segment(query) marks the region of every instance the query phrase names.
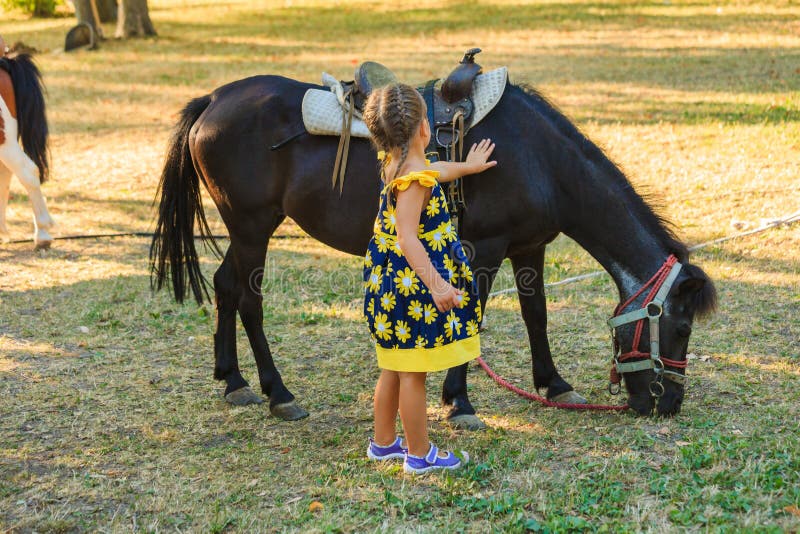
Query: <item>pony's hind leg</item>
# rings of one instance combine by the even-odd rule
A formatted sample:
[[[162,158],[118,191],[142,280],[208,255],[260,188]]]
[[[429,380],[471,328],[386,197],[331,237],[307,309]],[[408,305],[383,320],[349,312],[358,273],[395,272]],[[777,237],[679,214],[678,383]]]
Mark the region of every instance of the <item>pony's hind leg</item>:
[[[40,249],[45,249],[49,247],[53,239],[49,231],[55,224],[48,211],[40,186],[38,169],[32,160],[25,154],[20,146],[14,140],[8,139],[0,148],[0,163],[4,164],[11,172],[17,176],[26,190],[33,208],[35,229],[34,234],[35,248]]]
[[[1,161],[0,164],[0,241],[4,242],[8,242],[10,238],[6,222],[6,214],[9,197],[10,182],[12,173]]]
[[[237,275],[233,258],[232,247],[229,247],[222,263],[213,278],[215,293],[216,315],[216,328],[214,336],[215,365],[214,376],[217,380],[225,380],[226,386],[224,393],[225,398],[229,403],[240,406],[263,403],[263,399],[251,390],[248,383],[242,376],[239,368],[236,341],[236,312],[241,290],[237,282]]]
[[[263,231],[252,231],[262,225],[257,224],[249,225],[246,238],[240,237],[235,231],[231,231],[231,244],[234,251],[237,283],[240,290],[237,308],[243,325],[247,334],[257,365],[262,392],[270,398],[270,410],[273,415],[284,420],[297,420],[308,416],[308,412],[297,405],[293,394],[286,388],[276,367],[263,328],[263,311],[262,306],[263,298],[261,285],[269,237],[282,218],[276,215],[264,226]],[[256,217],[267,217],[263,212]]]
[[[547,335],[547,311],[543,275],[545,246],[530,253],[513,256],[511,260],[522,314],[528,333],[532,356],[532,369],[535,388],[547,388],[547,398],[556,402],[577,404],[586,403],[586,399],[574,391],[572,386],[561,377],[554,365]]]

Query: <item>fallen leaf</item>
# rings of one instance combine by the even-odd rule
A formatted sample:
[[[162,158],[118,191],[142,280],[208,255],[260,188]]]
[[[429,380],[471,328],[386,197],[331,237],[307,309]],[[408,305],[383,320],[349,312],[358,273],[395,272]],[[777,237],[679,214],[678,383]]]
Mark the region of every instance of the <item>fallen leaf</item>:
[[[324,507],[322,503],[318,501],[312,501],[309,505],[309,511],[312,512],[317,512],[322,511]]]
[[[659,429],[658,428],[657,433],[660,435],[666,435],[670,434],[670,429],[667,427],[663,427]]]
[[[683,441],[677,441],[674,443],[678,446],[686,446],[691,444],[691,442]]]
[[[794,505],[790,505],[785,507],[782,510],[797,517],[800,517],[800,508]]]

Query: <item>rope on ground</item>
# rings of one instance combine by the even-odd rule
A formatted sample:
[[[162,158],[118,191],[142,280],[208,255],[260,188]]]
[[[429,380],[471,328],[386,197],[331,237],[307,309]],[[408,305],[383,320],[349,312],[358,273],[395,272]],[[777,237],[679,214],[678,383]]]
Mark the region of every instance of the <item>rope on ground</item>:
[[[495,382],[522,397],[531,400],[537,401],[545,406],[564,409],[581,410],[623,411],[629,408],[628,404],[620,405],[606,405],[590,404],[562,403],[554,402],[536,394],[528,392],[510,383],[501,377],[488,366],[481,356],[476,360],[483,369]]]
[[[52,240],[60,241],[90,239],[110,238],[127,237],[144,237],[151,238],[155,235],[150,232],[122,232],[118,233],[109,233],[89,234],[71,235],[56,237]],[[270,239],[291,239],[309,237],[304,235],[288,234],[273,235]],[[33,238],[7,241],[10,244],[15,244],[30,243],[35,242]],[[229,239],[229,235],[213,235],[211,236],[204,236],[216,239]],[[200,235],[195,235],[194,239],[202,239],[205,237]]]

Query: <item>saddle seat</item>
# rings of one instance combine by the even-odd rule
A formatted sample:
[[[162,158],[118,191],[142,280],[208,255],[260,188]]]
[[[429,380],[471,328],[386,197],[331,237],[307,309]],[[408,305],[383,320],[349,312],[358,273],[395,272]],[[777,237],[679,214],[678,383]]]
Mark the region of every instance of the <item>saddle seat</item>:
[[[367,61],[357,66],[354,74],[353,91],[356,109],[362,111],[365,102],[372,90],[378,88],[397,82],[398,78],[390,69],[379,63],[371,61]]]

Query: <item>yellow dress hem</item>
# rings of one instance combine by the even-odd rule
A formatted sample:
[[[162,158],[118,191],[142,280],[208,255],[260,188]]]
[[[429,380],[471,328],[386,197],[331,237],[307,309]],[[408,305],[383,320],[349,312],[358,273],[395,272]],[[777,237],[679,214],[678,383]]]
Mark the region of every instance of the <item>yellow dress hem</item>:
[[[464,364],[480,356],[480,336],[476,335],[449,343],[438,347],[400,349],[402,348],[384,348],[376,343],[376,349],[379,368],[393,371],[406,372],[431,372],[444,370]]]

